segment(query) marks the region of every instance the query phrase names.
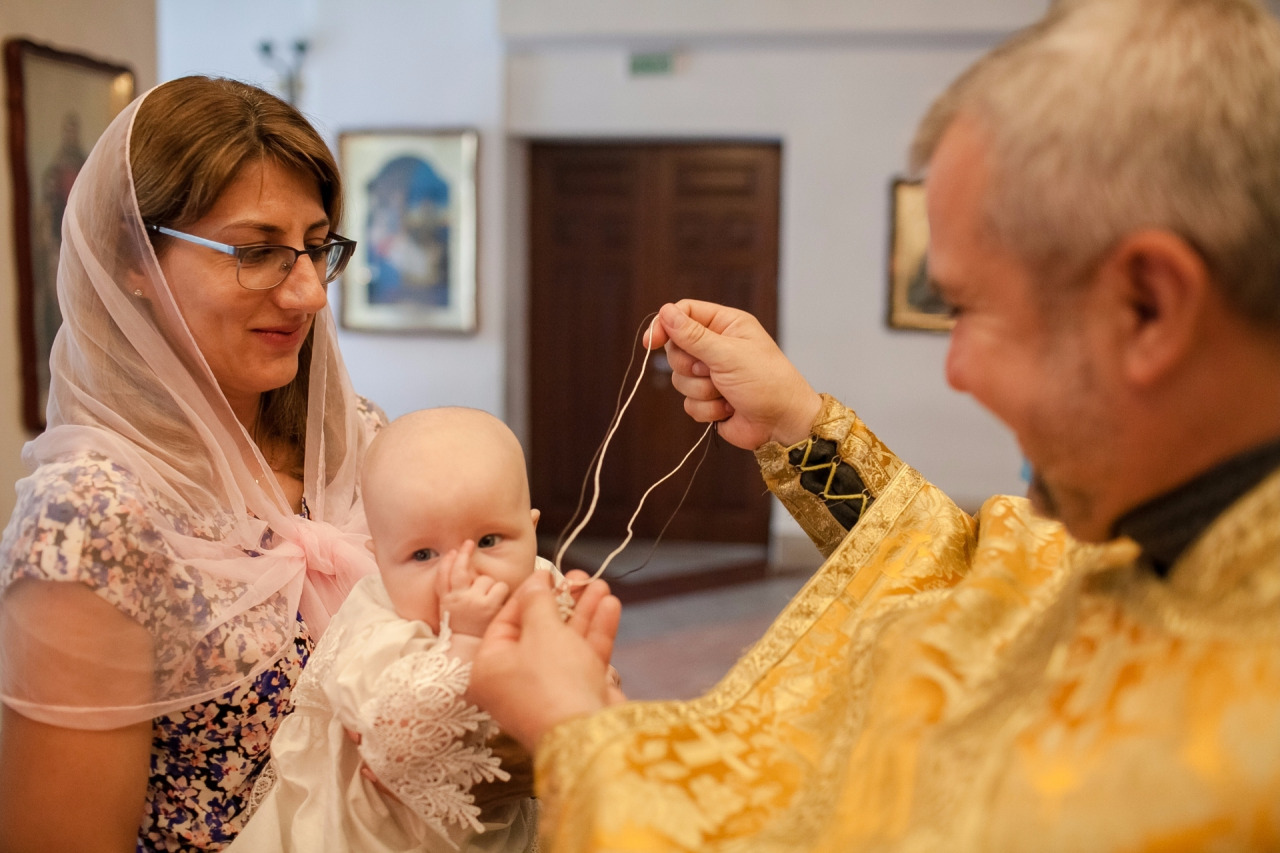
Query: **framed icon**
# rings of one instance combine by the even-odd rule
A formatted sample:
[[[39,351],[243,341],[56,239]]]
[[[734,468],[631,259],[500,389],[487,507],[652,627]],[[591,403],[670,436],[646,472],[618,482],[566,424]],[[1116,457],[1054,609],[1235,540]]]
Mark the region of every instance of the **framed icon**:
[[[62,240],[62,220],[73,182],[94,143],[111,121],[134,98],[135,78],[129,67],[19,39],[6,40],[4,48],[9,127],[9,145],[14,201],[23,419],[29,430],[42,430],[49,385],[49,354],[61,320],[56,291],[57,269]]]
[[[888,271],[888,325],[893,328],[947,331],[955,324],[948,308],[933,285],[928,271],[927,252],[929,236],[923,182],[899,178],[893,181],[891,192],[891,230]]]
[[[477,189],[478,134],[475,130],[407,131],[350,131],[340,135],[340,157],[346,190],[343,234],[357,241],[356,253],[343,275],[340,316],[343,327],[358,331],[471,333],[477,329]]]

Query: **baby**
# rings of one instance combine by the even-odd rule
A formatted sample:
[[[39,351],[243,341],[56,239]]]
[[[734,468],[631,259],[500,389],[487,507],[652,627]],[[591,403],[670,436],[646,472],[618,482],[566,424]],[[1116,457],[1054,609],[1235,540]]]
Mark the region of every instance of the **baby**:
[[[272,744],[273,780],[260,784],[261,803],[230,851],[526,850],[536,847],[534,800],[524,797],[482,815],[471,793],[472,784],[509,778],[486,744],[495,729],[489,717],[468,701],[469,664],[484,631],[511,592],[537,568],[556,571],[536,554],[537,510],[531,508],[524,456],[517,439],[500,420],[482,411],[460,408],[420,410],[397,419],[373,440],[364,463],[362,493],[379,574],[359,581],[316,647],[293,694],[295,710],[282,724]],[[362,762],[376,775],[377,785],[361,776]]]

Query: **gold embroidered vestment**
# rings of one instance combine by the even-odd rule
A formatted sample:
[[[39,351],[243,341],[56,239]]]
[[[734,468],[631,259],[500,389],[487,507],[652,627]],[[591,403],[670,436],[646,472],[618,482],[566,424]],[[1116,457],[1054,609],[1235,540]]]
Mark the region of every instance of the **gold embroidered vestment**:
[[[559,725],[544,738],[536,755],[543,841],[555,853],[578,851],[1142,851],[1280,850],[1280,475],[1271,476],[1220,516],[1162,579],[1136,565],[1137,547],[1127,539],[1095,547],[1073,541],[1058,524],[1036,517],[1021,498],[995,497],[971,517],[891,453],[852,412],[828,397],[814,435],[834,441],[875,498],[847,535],[818,498],[801,488],[783,447],[768,444],[757,452],[766,481],[829,558],[767,632],[710,693],[689,702],[633,702]]]

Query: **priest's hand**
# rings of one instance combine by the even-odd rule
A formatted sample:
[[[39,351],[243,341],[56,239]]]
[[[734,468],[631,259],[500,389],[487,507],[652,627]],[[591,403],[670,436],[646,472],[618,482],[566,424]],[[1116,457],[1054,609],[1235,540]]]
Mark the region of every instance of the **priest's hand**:
[[[501,728],[533,752],[542,736],[555,725],[574,717],[593,713],[624,698],[618,689],[609,687],[607,668],[620,616],[620,605],[603,581],[592,581],[583,587],[568,622],[561,621],[549,575],[539,572],[524,582],[490,624],[473,661],[470,693],[480,707],[492,715]]]
[[[752,450],[772,439],[788,446],[807,437],[822,405],[821,399],[753,315],[737,309],[689,299],[662,306],[657,321],[646,336],[646,346],[664,345],[672,371],[672,384],[685,398],[685,411],[698,422],[719,422],[717,429],[722,438],[740,448]]]

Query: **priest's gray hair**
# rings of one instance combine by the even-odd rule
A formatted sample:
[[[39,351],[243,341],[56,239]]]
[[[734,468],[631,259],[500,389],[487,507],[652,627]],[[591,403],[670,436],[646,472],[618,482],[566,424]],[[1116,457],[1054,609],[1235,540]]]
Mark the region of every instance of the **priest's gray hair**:
[[[911,150],[911,169],[923,172],[948,127],[958,116],[973,121],[986,140],[990,182],[984,213],[995,237],[1045,274],[1046,287],[1062,287],[1085,274],[1123,235],[1144,227],[1169,229],[1198,250],[1236,310],[1272,327],[1280,326],[1280,22],[1251,0],[1058,0],[1044,18],[976,62],[939,97],[921,122]]]

